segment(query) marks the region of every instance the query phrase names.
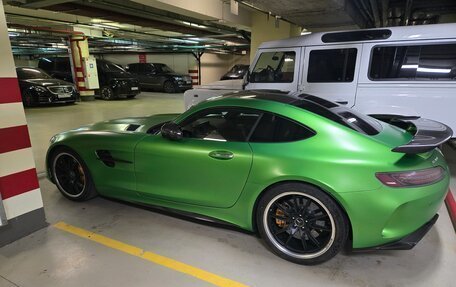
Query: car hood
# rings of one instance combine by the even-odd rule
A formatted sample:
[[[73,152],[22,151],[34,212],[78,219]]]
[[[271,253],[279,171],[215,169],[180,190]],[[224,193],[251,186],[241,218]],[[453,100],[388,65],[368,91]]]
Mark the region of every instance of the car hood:
[[[177,117],[180,114],[157,114],[159,115],[154,115],[142,117],[131,117],[111,120],[95,123],[94,124],[81,127],[72,131],[96,131],[119,132],[126,132],[145,133],[152,127],[168,121],[170,121]]]
[[[28,83],[45,87],[49,86],[68,85],[73,85],[73,84],[62,80],[56,79],[26,79],[24,80],[20,80],[27,83]]]

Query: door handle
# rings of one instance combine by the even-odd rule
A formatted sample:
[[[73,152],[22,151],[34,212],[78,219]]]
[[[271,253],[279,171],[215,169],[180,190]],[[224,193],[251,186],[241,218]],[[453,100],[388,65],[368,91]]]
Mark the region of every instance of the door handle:
[[[338,100],[335,101],[335,102],[342,105],[347,105],[348,103],[348,101]]]
[[[232,159],[234,156],[235,155],[231,152],[227,151],[213,151],[209,153],[209,156],[215,159],[226,160]]]

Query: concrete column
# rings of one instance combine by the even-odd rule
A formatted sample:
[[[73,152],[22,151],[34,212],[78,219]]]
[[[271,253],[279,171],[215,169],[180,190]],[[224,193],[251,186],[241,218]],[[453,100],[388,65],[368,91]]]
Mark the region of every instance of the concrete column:
[[[251,27],[251,44],[250,63],[255,56],[256,51],[259,45],[263,42],[284,39],[299,36],[301,32],[301,28],[298,26],[279,19],[278,27],[276,27],[276,21],[275,17],[269,17],[265,14],[260,12],[252,12]]]
[[[0,69],[0,87],[2,87],[0,94],[0,246],[10,243],[39,229],[46,226],[43,204],[35,167],[29,135],[15,68],[3,6],[0,0],[0,54],[2,58]]]
[[[72,64],[73,70],[74,68],[75,83],[79,91],[81,96],[81,100],[86,101],[90,100],[94,100],[95,91],[90,89],[86,88],[85,81],[86,76],[84,72],[83,65],[83,58],[89,58],[89,51],[87,37],[83,34],[77,34],[70,36],[70,45]]]

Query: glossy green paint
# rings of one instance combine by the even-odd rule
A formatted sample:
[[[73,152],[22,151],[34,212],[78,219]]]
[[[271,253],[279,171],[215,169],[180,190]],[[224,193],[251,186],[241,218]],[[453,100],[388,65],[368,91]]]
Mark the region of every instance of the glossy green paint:
[[[402,130],[384,123],[382,132],[374,136],[367,136],[297,107],[272,101],[253,99],[223,98],[202,103],[180,115],[159,115],[147,117],[122,119],[104,122],[59,134],[54,138],[48,153],[52,153],[54,148],[63,145],[74,149],[83,159],[90,170],[99,194],[137,203],[156,205],[204,215],[228,222],[248,230],[254,230],[253,218],[256,201],[267,188],[280,182],[297,181],[313,184],[332,196],[345,211],[351,223],[354,248],[369,247],[395,241],[414,231],[431,219],[441,206],[449,184],[448,168],[440,150],[418,155],[408,155],[391,152],[392,148],[410,141],[411,135]],[[252,108],[276,113],[302,123],[315,131],[317,135],[302,141],[283,143],[258,143],[224,142],[190,139],[171,141],[156,135],[146,133],[150,127],[169,120],[179,123],[190,115],[202,109],[219,106]],[[448,174],[444,179],[434,185],[412,188],[392,188],[382,185],[375,176],[375,172],[385,172],[423,169],[438,165],[444,167]],[[112,151],[112,156],[132,163],[117,163],[115,167],[108,167],[98,160],[95,151],[100,149]],[[209,152],[216,150],[231,151],[235,157],[230,160],[219,160],[209,157]],[[129,124],[137,124],[142,126],[133,132],[124,131]]]

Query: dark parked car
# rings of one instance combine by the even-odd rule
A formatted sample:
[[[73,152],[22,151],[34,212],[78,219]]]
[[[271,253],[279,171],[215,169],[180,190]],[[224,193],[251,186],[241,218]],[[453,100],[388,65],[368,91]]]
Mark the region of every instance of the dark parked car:
[[[222,76],[220,80],[225,80],[242,79],[247,72],[249,68],[249,65],[234,65],[227,73]]]
[[[65,81],[53,78],[41,69],[30,67],[21,67],[16,69],[23,102],[25,106],[34,106],[39,104],[62,103],[73,103],[79,98],[79,93],[73,84]]]
[[[111,62],[104,60],[97,59],[97,65],[98,75],[100,86],[99,96],[106,100],[110,100],[115,98],[122,97],[133,98],[140,93],[140,84],[137,78],[133,75],[120,66]]]
[[[140,94],[139,83],[136,77],[126,71],[120,66],[109,61],[97,59],[97,68],[100,90],[96,95],[106,100],[114,99],[120,97],[134,98],[139,92]],[[73,82],[70,61],[69,57],[49,57],[47,58],[41,58],[38,65],[39,67],[55,77],[61,79],[66,79],[69,81]]]
[[[141,88],[158,90],[163,91],[169,93],[174,93],[180,91],[184,91],[192,88],[192,80],[190,76],[177,73],[165,64],[157,63],[133,63],[126,66],[127,70],[138,77],[140,84]]]

